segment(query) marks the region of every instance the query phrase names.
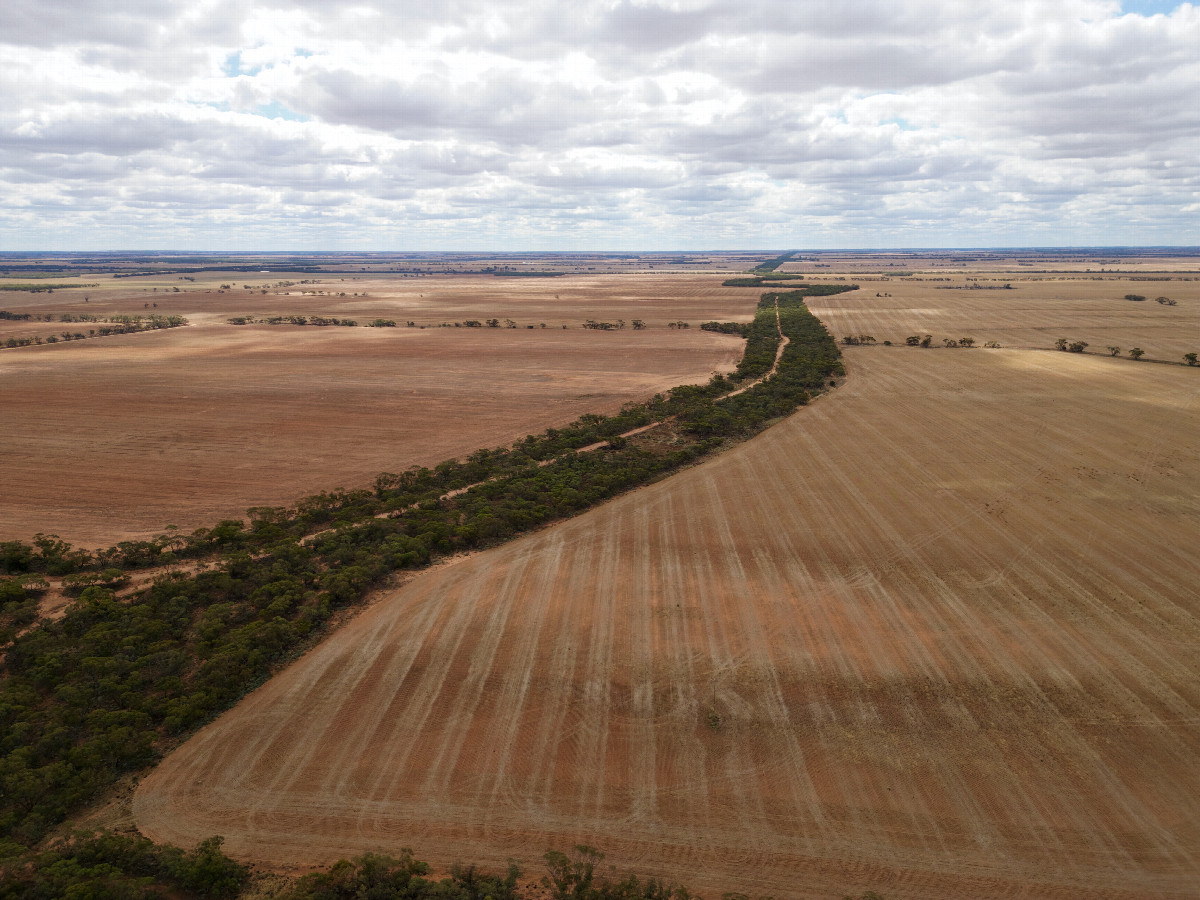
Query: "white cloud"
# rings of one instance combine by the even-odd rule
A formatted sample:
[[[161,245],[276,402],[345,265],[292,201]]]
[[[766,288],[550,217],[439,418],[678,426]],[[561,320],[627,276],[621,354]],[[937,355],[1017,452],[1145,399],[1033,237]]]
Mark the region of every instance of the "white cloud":
[[[0,11],[0,249],[55,247],[558,247],[849,246],[1029,243],[1200,243],[1200,110],[1200,9],[1186,2],[1166,14],[1138,15],[1104,0],[1012,0],[1002,5],[950,0],[663,0],[377,2],[345,7],[312,0],[127,0],[121,3],[6,1]]]

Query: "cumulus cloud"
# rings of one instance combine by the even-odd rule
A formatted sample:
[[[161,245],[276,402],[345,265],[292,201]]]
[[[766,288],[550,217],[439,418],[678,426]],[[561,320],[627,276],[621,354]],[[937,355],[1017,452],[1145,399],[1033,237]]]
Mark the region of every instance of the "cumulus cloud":
[[[227,247],[494,248],[957,245],[1060,243],[1200,243],[1200,107],[1200,9],[1194,5],[1106,0],[1017,0],[995,5],[956,0],[594,0],[456,0],[330,4],[316,0],[65,0],[61,3],[8,0],[0,8],[0,249],[95,247]]]

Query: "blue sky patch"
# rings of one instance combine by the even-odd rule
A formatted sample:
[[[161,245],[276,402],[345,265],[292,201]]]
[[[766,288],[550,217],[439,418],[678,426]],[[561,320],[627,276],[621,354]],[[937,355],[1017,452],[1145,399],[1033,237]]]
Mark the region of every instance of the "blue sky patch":
[[[1134,13],[1145,16],[1149,16],[1159,13],[1168,14],[1179,8],[1181,4],[1178,0],[1122,0],[1121,5],[1123,13]]]
[[[286,107],[277,100],[273,100],[269,103],[260,105],[253,110],[253,114],[273,119],[304,122],[310,121],[310,117],[296,112]]]
[[[242,69],[241,55],[240,50],[228,56],[222,66],[222,72],[228,77],[236,77],[240,75],[248,75],[252,76],[261,71],[261,67],[257,66],[247,69]]]

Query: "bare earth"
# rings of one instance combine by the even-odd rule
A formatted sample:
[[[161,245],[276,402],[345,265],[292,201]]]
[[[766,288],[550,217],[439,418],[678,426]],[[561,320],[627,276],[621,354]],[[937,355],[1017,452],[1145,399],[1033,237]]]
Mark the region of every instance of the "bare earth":
[[[615,413],[622,404],[732,368],[742,353],[742,340],[697,329],[707,318],[750,318],[758,294],[721,287],[717,278],[693,275],[632,275],[525,280],[482,276],[334,281],[270,291],[217,292],[221,276],[171,294],[168,279],[153,293],[138,280],[103,279],[103,287],[42,294],[5,293],[0,304],[11,311],[54,314],[56,322],[0,321],[0,337],[86,331],[95,323],[58,323],[61,314],[180,314],[194,324],[183,328],[0,351],[0,540],[27,539],[40,530],[91,548],[161,533],[170,524],[187,531],[242,515],[249,506],[282,505],[319,490],[368,486],[378,473],[438,462],[568,423],[584,412]],[[227,318],[245,313],[322,315],[356,319],[361,327],[235,326]],[[644,319],[647,329],[604,332],[580,328],[587,317],[607,321]],[[497,317],[515,320],[520,328],[439,328],[440,323]],[[396,320],[399,328],[361,328],[376,316]],[[674,320],[691,320],[689,330],[667,328]],[[368,297],[331,297],[342,290]]]
[[[361,615],[172,754],[140,784],[132,805],[138,827],[150,837],[185,845],[219,832],[233,856],[301,868],[365,850],[412,847],[438,865],[460,858],[499,865],[510,855],[531,867],[545,850],[585,842],[602,848],[616,866],[668,876],[714,896],[729,890],[793,898],[876,890],[887,898],[1200,897],[1200,372],[1180,367],[1036,350],[930,350],[872,347],[847,352],[847,383],[755,439],[702,465],[533,536],[420,576]],[[856,316],[882,340],[873,298],[858,296]],[[981,319],[966,319],[978,341],[991,338]],[[903,318],[894,336],[928,327]],[[854,295],[826,304],[827,309],[855,306]]]
[[[1124,357],[1133,346],[1145,350],[1145,359],[1182,363],[1183,353],[1200,351],[1200,280],[1161,282],[1066,280],[1026,281],[1012,279],[1013,289],[970,290],[961,278],[947,285],[925,279],[893,279],[883,282],[862,280],[860,292],[813,299],[811,307],[839,340],[844,336],[866,334],[901,345],[909,335],[932,335],[935,346],[942,346],[942,338],[972,337],[980,346],[986,341],[997,341],[1005,348],[1052,348],[1058,338],[1088,342],[1087,352],[1108,356],[1107,346],[1119,347]],[[981,282],[998,287],[1009,279],[1001,273]],[[1178,305],[1158,304],[1153,298],[1168,294]],[[1141,302],[1122,299],[1127,292],[1149,297]]]

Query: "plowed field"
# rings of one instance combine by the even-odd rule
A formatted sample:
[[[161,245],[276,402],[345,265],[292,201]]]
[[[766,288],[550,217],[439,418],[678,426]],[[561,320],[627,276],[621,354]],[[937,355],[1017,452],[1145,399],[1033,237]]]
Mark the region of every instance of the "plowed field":
[[[187,845],[219,832],[233,855],[279,866],[320,864],[360,851],[410,846],[430,861],[535,862],[545,850],[585,842],[607,851],[610,863],[675,878],[700,891],[826,897],[869,889],[895,897],[1200,897],[1200,380],[1192,370],[1063,353],[871,347],[847,353],[848,382],[757,438],[692,469],[546,531],[425,574],[368,610],[180,748],[140,784],[133,815],[148,836]]]
[[[101,288],[3,296],[6,308],[56,320],[0,320],[0,336],[94,331],[96,323],[61,325],[62,316],[166,313],[186,316],[191,326],[0,351],[0,540],[28,540],[39,530],[91,548],[152,536],[175,524],[185,532],[244,514],[247,507],[282,505],[323,489],[367,487],[378,473],[428,465],[565,424],[585,413],[608,413],[679,384],[706,381],[713,371],[731,371],[742,351],[742,340],[697,329],[705,318],[750,318],[757,294],[722,287],[711,276],[626,276],[549,279],[466,277],[369,279],[292,287],[287,292],[217,291],[219,281],[175,293],[105,279]],[[240,314],[354,317],[360,327],[235,326],[227,319]],[[585,319],[647,321],[645,330],[596,331],[580,327]],[[512,317],[518,328],[440,328],[442,322]],[[396,328],[361,327],[378,316],[399,322]],[[667,328],[668,321],[691,319],[690,330]],[[335,297],[346,287],[367,297]]]

